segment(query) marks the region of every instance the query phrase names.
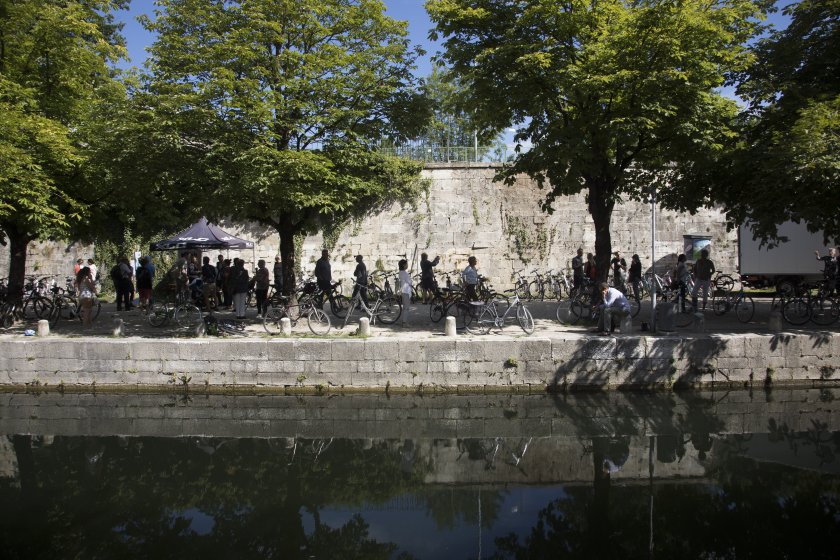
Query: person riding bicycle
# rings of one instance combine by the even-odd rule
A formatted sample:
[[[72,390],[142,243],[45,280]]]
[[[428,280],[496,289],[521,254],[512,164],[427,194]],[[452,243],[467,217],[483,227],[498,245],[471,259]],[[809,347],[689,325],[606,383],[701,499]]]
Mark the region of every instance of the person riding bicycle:
[[[696,311],[698,308],[698,299],[697,295],[699,290],[703,289],[703,309],[705,309],[707,304],[709,291],[711,284],[711,279],[716,270],[713,261],[708,258],[710,253],[704,248],[701,252],[701,257],[697,261],[694,266],[695,283],[691,294],[692,300],[692,305]]]
[[[434,297],[437,287],[433,268],[439,264],[440,260],[440,256],[437,256],[433,261],[429,261],[427,253],[422,253],[421,256],[420,266],[421,270],[421,288],[423,291],[423,303],[426,304]]]
[[[477,258],[474,256],[470,256],[468,260],[468,265],[461,274],[465,285],[465,295],[469,301],[477,301],[480,299],[478,295],[479,276],[477,270]]]

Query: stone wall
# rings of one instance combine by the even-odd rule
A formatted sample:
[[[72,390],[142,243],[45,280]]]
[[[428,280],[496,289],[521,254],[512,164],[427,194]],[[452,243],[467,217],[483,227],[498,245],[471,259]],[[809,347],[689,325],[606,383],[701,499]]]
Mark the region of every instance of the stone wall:
[[[0,339],[0,386],[90,387],[129,390],[134,387],[168,387],[176,389],[259,390],[307,389],[311,391],[376,390],[442,391],[459,389],[542,391],[546,389],[669,386],[677,384],[766,385],[793,383],[833,384],[840,376],[840,333],[788,334],[771,335],[749,334],[688,337],[645,337],[599,338],[570,334],[549,338],[494,337],[492,341],[469,338],[420,340],[406,339],[373,339],[347,340],[301,339],[223,340],[124,339]]]
[[[511,285],[515,270],[568,270],[571,259],[579,245],[587,252],[594,251],[594,228],[582,194],[557,199],[552,216],[540,211],[541,191],[525,176],[509,187],[492,181],[498,168],[490,165],[438,164],[427,166],[422,175],[429,181],[428,197],[421,197],[414,207],[396,205],[384,213],[347,225],[339,234],[309,236],[300,255],[304,274],[311,274],[322,247],[330,244],[334,279],[349,279],[355,266],[354,255],[362,253],[371,271],[377,268],[396,270],[398,261],[404,254],[417,272],[421,252],[442,256],[439,272],[464,269],[469,254],[478,256],[480,270],[495,286],[503,288]],[[707,235],[712,237],[714,258],[720,270],[734,273],[737,262],[736,232],[727,232],[721,212],[704,210],[692,215],[663,211],[657,213],[657,268],[663,272],[683,249],[683,235]],[[650,263],[650,205],[628,202],[616,206],[612,222],[613,248],[621,251],[627,259],[634,253],[639,253],[646,268]],[[29,271],[34,274],[66,274],[77,256],[91,257],[92,252],[85,248],[56,243],[33,245],[28,261]],[[252,264],[261,258],[271,263],[279,251],[279,236],[263,227],[221,223],[227,231],[257,241],[255,250],[224,252],[244,259]],[[0,246],[0,275],[8,274],[8,249]]]

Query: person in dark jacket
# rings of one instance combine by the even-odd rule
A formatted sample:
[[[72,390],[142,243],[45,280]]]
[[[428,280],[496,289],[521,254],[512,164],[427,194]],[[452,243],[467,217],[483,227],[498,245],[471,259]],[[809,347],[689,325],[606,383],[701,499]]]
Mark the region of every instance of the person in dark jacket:
[[[433,261],[429,261],[427,253],[422,253],[420,262],[421,274],[421,280],[420,284],[423,292],[424,303],[429,303],[434,296],[437,289],[437,284],[435,280],[434,267],[438,265],[440,261],[440,256],[437,256]]]
[[[233,297],[233,303],[237,319],[245,319],[247,293],[249,289],[250,280],[248,272],[245,268],[243,259],[234,259],[234,266],[232,270],[230,279]]]

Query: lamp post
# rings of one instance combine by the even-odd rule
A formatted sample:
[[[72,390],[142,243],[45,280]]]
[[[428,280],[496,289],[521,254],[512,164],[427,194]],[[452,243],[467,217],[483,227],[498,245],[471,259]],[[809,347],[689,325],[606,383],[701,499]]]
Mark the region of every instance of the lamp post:
[[[651,314],[651,328],[652,332],[656,332],[657,283],[655,270],[656,254],[655,248],[656,238],[656,219],[655,215],[656,199],[656,189],[655,185],[651,185],[650,192],[651,220],[651,266],[653,273],[653,280],[651,283],[651,299],[652,303]]]

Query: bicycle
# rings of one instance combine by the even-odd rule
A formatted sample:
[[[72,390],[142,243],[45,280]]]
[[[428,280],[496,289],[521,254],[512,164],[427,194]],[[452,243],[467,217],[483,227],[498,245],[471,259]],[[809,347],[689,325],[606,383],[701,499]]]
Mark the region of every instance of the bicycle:
[[[190,301],[190,294],[189,290],[176,292],[175,297],[164,302],[155,302],[149,311],[147,318],[150,324],[155,327],[160,327],[169,322],[169,320],[174,319],[178,326],[184,328],[190,328],[198,326],[203,320],[202,314],[199,308]]]
[[[396,296],[389,296],[383,297],[382,293],[376,293],[376,301],[369,305],[362,297],[363,290],[367,287],[361,286],[357,292],[349,301],[342,328],[346,327],[347,324],[354,311],[359,308],[368,315],[374,325],[377,319],[384,324],[393,324],[397,322],[402,312],[402,304],[401,299]]]
[[[497,305],[502,302],[496,299],[492,299],[484,303],[473,303],[473,305],[479,305],[480,309],[477,314],[477,320],[466,322],[465,327],[471,334],[487,334],[493,326],[500,330],[502,330],[510,314],[511,321],[514,315],[520,326],[526,334],[531,335],[535,330],[535,325],[533,317],[528,309],[522,303],[518,296],[514,296],[513,300],[509,303],[504,313],[500,315]]]
[[[829,282],[824,281],[815,285],[804,285],[801,292],[786,300],[782,306],[782,317],[789,323],[796,326],[802,326],[810,320],[819,326],[830,326],[840,318],[840,304],[837,299],[831,296],[832,290]],[[814,289],[818,290],[816,294],[811,294]]]
[[[735,294],[728,294],[723,297],[717,298],[713,301],[713,310],[714,314],[719,316],[724,314],[733,309],[735,310],[736,315],[740,322],[745,323],[749,322],[753,317],[755,309],[755,305],[752,297],[745,295],[743,288]]]
[[[316,298],[311,296],[302,298],[296,305],[292,305],[288,299],[278,295],[270,301],[270,306],[263,319],[263,327],[269,334],[276,335],[281,333],[281,323],[283,318],[289,318],[293,327],[302,317],[306,316],[308,328],[314,335],[324,335],[328,334],[332,326],[328,316],[319,306]]]
[[[528,291],[529,282],[525,276],[521,273],[525,270],[521,269],[519,270],[513,271],[517,278],[514,282],[513,293],[516,296],[527,299],[529,296],[529,289]]]

